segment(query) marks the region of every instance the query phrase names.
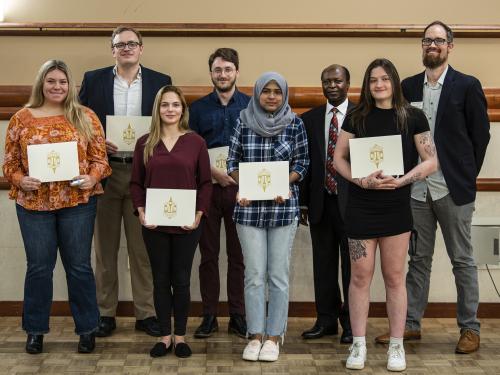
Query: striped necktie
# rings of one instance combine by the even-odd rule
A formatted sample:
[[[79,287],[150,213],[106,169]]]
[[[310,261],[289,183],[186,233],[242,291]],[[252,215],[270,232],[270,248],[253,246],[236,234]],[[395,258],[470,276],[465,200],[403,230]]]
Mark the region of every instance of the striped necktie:
[[[329,194],[337,193],[337,182],[335,178],[336,172],[333,166],[334,153],[338,136],[338,132],[339,128],[337,116],[338,109],[334,107],[331,111],[333,115],[330,123],[328,137],[328,142],[326,158],[325,188]]]

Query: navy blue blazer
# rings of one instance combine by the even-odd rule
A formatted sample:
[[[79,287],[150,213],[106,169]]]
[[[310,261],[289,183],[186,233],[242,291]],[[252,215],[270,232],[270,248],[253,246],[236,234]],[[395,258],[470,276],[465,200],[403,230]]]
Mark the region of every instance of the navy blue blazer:
[[[86,72],[83,79],[79,94],[80,103],[92,109],[98,116],[105,130],[106,130],[106,115],[114,115],[114,99],[113,95],[114,81],[113,66],[108,67]],[[155,97],[160,88],[166,85],[171,85],[172,83],[170,76],[155,71],[141,66],[142,92],[142,102],[141,107],[143,116],[151,116]]]
[[[306,176],[300,184],[300,196],[299,194],[300,206],[308,206],[308,215],[309,221],[313,224],[319,223],[323,214],[324,204],[326,150],[325,139],[325,124],[326,104],[314,108],[306,112],[301,115],[307,133],[310,163],[309,169]],[[348,182],[340,174],[336,174],[339,208],[342,219],[344,220],[348,193]],[[355,106],[355,104],[349,101],[347,109],[348,114]]]
[[[474,201],[476,194],[476,179],[483,163],[490,136],[489,130],[490,126],[487,111],[487,102],[480,83],[476,78],[459,72],[449,66],[444,82],[438,106],[434,136],[439,162],[448,188],[455,205],[463,205]],[[410,102],[422,102],[423,96],[424,72],[402,80],[403,95]]]

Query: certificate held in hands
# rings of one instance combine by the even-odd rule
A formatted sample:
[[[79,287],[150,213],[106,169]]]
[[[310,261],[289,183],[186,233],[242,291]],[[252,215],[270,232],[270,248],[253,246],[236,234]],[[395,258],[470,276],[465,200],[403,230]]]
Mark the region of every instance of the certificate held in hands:
[[[196,206],[196,190],[182,189],[155,189],[147,188],[146,195],[145,220],[148,225],[169,226],[190,226],[194,223]]]
[[[378,170],[382,170],[384,175],[404,175],[404,169],[401,135],[359,138],[353,138],[349,140],[351,171],[352,178],[360,178],[365,177]]]
[[[216,168],[225,173],[227,173],[227,160],[229,148],[228,146],[222,146],[224,147],[219,147],[208,149],[209,157],[211,166]],[[218,182],[214,179],[212,179],[213,184]]]
[[[106,139],[117,145],[119,151],[134,151],[136,142],[140,137],[149,132],[151,121],[151,116],[108,116],[106,118]]]
[[[239,194],[240,198],[244,198],[250,200],[274,200],[278,195],[288,200],[290,191],[289,182],[289,161],[276,161],[274,162],[257,162],[239,163]]]
[[[80,175],[79,168],[78,153],[76,140],[75,141],[67,142],[27,145],[27,149],[29,176],[39,179],[42,182],[53,182],[70,180],[79,175]]]

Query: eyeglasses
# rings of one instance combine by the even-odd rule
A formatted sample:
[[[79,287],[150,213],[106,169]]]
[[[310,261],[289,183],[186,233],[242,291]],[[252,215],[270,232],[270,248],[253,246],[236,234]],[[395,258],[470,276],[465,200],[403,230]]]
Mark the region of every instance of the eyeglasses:
[[[141,45],[142,45],[142,43],[134,41],[129,41],[125,43],[124,42],[120,42],[113,45],[113,47],[119,49],[117,50],[122,50],[126,48],[124,47],[127,47],[132,50],[136,48]]]
[[[443,45],[449,42],[445,39],[441,38],[434,38],[436,39],[428,38],[423,38],[421,41],[423,46],[430,46],[433,42],[436,46],[440,46]]]
[[[235,70],[235,69],[228,67],[227,67],[223,69],[221,68],[216,68],[212,70],[212,74],[213,73],[216,75],[222,75],[222,73],[226,73],[224,74],[228,75],[232,74]]]

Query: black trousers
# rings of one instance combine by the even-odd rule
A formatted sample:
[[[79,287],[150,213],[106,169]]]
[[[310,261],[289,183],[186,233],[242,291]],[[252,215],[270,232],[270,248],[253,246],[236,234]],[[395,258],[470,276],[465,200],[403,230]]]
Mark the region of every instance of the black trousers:
[[[201,234],[201,222],[199,227],[190,233],[182,234],[173,234],[142,228],[143,237],[150,260],[153,279],[153,293],[155,309],[160,326],[162,336],[167,336],[171,334],[171,315],[173,309],[174,321],[174,334],[180,336],[185,335],[190,302],[190,281],[193,259]]]
[[[347,238],[344,231],[344,224],[339,211],[338,197],[334,194],[330,195],[325,191],[323,214],[319,223],[310,223],[310,230],[312,242],[315,298],[318,324],[327,327],[336,324],[338,318],[344,330],[350,328],[348,293],[350,278],[350,262]],[[343,302],[338,280],[339,266],[339,256],[341,260],[342,290],[344,297],[344,304]]]

